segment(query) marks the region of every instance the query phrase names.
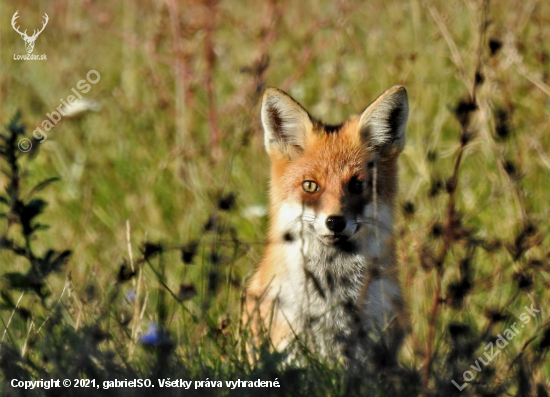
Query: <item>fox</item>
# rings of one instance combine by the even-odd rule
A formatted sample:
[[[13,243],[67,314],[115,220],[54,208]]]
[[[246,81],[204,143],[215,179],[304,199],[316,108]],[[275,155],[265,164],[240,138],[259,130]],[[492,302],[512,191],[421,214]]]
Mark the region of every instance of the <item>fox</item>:
[[[314,350],[327,359],[347,362],[352,359],[365,359],[374,355],[388,364],[395,363],[407,326],[407,317],[399,280],[393,226],[394,210],[398,189],[398,158],[404,147],[409,108],[407,92],[404,86],[394,86],[383,93],[360,113],[337,125],[326,124],[310,115],[303,106],[286,93],[276,88],[268,88],[264,91],[261,104],[261,121],[264,133],[264,144],[271,163],[269,206],[269,231],[263,258],[252,277],[244,294],[243,321],[250,326],[251,334],[247,349],[251,360],[257,359],[262,339],[268,341],[271,348],[280,352],[300,346]]]

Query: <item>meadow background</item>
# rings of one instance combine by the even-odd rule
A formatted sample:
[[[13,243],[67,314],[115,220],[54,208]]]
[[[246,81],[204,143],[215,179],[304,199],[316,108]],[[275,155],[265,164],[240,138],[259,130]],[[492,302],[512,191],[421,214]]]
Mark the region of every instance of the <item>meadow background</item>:
[[[550,385],[550,93],[550,3],[546,1],[306,1],[131,1],[115,2],[54,0],[47,2],[1,0],[0,59],[2,150],[0,185],[0,388],[3,395],[29,395],[8,385],[11,379],[90,379],[179,378],[189,380],[279,380],[281,389],[163,389],[166,395],[480,395],[549,395]],[[286,357],[265,351],[259,364],[253,368],[243,357],[239,339],[248,335],[239,320],[242,295],[247,280],[260,259],[266,235],[269,163],[263,148],[259,109],[262,89],[272,85],[287,91],[316,117],[333,124],[361,111],[383,91],[396,83],[407,86],[410,108],[406,148],[400,158],[400,188],[395,227],[402,283],[410,315],[410,331],[400,354],[401,370],[385,372],[383,368],[360,382],[340,367],[332,367],[306,351],[307,366],[281,366]],[[13,147],[14,138],[32,137],[32,132],[92,69],[102,77],[83,97],[101,107],[61,120],[28,155]],[[464,384],[463,374],[495,339],[532,305],[542,311],[460,392],[450,381]],[[45,61],[14,61],[13,54],[25,54],[24,42],[8,23],[17,9],[22,30],[39,29],[45,12],[50,21],[37,40],[33,54],[47,54]],[[88,389],[38,390],[34,395],[134,395],[148,390],[146,389]],[[56,176],[58,181],[31,192],[35,185]],[[48,205],[31,201],[37,196]]]

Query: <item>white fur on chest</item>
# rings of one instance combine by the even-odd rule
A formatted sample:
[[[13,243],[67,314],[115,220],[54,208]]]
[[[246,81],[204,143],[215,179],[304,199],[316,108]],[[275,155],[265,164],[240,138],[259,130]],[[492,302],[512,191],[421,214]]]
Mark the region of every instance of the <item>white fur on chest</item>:
[[[278,267],[278,279],[276,284],[278,307],[297,334],[309,330],[315,337],[317,345],[326,353],[330,353],[337,349],[338,341],[349,336],[352,330],[350,307],[357,306],[363,307],[363,324],[374,334],[385,328],[393,315],[391,301],[400,294],[398,286],[390,279],[383,277],[377,277],[370,282],[367,288],[366,302],[360,302],[366,269],[374,267],[384,270],[385,264],[380,255],[386,252],[386,240],[392,234],[391,221],[391,213],[387,207],[382,205],[375,218],[370,205],[365,208],[365,219],[370,220],[362,225],[362,229],[350,239],[350,251],[323,244],[307,227],[307,221],[313,216],[305,209],[288,206],[283,208],[275,224],[275,232],[290,236],[289,240],[280,243],[284,245]]]

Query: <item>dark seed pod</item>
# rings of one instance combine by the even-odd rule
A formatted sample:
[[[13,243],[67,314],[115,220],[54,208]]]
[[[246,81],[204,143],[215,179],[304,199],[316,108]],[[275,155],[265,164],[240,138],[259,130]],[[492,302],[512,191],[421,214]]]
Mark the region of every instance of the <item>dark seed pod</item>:
[[[469,326],[465,324],[452,322],[448,327],[448,330],[451,337],[454,340],[462,336],[468,335],[471,331]]]
[[[220,198],[219,199],[217,205],[220,210],[225,211],[229,211],[233,209],[236,201],[234,193],[230,193]]]
[[[124,262],[120,267],[119,270],[117,277],[117,284],[120,284],[125,282],[129,280],[135,276],[135,271],[132,271],[130,267],[127,265],[125,259]]]
[[[198,294],[194,285],[189,283],[190,284],[181,284],[177,296],[179,301],[181,302],[186,301],[191,299]]]
[[[415,211],[416,211],[414,203],[408,201],[403,204],[403,211],[406,216],[410,216],[414,215]]]
[[[484,314],[487,319],[493,323],[498,323],[507,320],[510,316],[504,313],[503,313],[497,309],[493,308],[488,308],[490,309],[485,310]]]
[[[493,56],[502,48],[502,43],[499,39],[495,38],[490,38],[488,43],[490,51],[490,55]]]
[[[534,283],[532,278],[529,274],[521,272],[516,274],[515,277],[518,287],[521,291],[527,292],[531,290],[533,286],[533,282]]]
[[[193,263],[193,260],[197,253],[198,246],[198,242],[194,241],[193,241],[182,247],[181,248],[181,257],[184,264],[188,265]]]
[[[145,242],[143,245],[141,250],[145,260],[150,259],[155,256],[163,252],[163,248],[160,244],[152,243]]]

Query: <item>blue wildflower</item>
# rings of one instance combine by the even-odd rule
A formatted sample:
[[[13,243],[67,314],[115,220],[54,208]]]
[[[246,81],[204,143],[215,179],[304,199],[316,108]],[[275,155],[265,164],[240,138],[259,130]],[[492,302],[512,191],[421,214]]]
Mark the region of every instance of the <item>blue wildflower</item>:
[[[128,302],[133,303],[135,299],[136,294],[134,290],[132,289],[128,291],[126,295],[126,300],[127,298]]]
[[[151,322],[146,333],[139,338],[139,342],[145,345],[157,347],[167,347],[172,346],[172,342],[170,339],[167,331],[161,328],[159,328],[156,322]]]

